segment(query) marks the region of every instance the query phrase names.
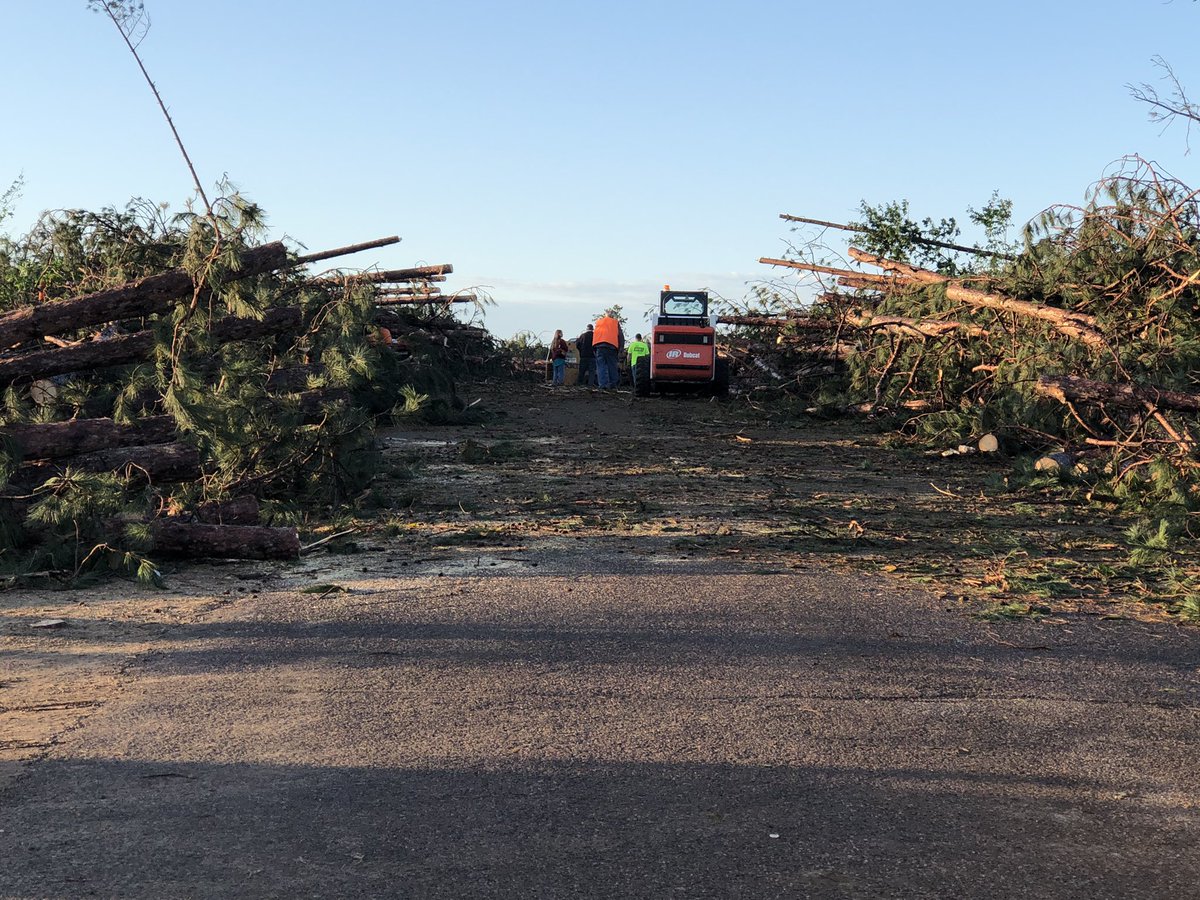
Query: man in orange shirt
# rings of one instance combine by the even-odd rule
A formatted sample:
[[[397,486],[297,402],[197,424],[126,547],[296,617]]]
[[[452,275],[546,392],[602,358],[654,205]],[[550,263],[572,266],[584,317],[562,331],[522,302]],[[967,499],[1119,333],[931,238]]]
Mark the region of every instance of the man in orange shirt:
[[[624,346],[624,337],[617,319],[606,314],[597,320],[594,326],[592,346],[595,354],[598,384],[601,389],[616,389],[619,383],[618,355]]]

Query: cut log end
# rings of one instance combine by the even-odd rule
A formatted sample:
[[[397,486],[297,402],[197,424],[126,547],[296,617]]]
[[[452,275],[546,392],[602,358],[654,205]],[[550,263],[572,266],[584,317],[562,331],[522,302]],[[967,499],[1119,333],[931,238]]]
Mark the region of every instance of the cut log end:
[[[978,450],[982,453],[995,453],[1000,451],[1000,442],[998,438],[995,434],[990,433],[984,435],[978,440],[977,445]]]

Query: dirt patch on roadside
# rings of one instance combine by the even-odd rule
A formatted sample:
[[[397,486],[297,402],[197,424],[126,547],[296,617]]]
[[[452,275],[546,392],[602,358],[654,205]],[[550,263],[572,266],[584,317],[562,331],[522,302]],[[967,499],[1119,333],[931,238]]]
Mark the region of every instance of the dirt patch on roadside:
[[[969,612],[1036,617],[1065,612],[1163,618],[1163,608],[1129,602],[1137,574],[1127,568],[1120,534],[1129,523],[1120,513],[1053,490],[1018,487],[1015,461],[998,454],[954,457],[894,445],[894,437],[861,417],[837,422],[776,422],[740,404],[685,397],[636,399],[625,393],[486,385],[473,389],[496,414],[486,427],[442,427],[435,442],[426,428],[387,435],[392,454],[414,473],[410,480],[384,484],[384,532],[403,536],[428,552],[519,544],[546,537],[592,540],[602,536],[628,543],[631,553],[655,556],[726,558],[754,566],[854,568],[881,572],[932,586]]]

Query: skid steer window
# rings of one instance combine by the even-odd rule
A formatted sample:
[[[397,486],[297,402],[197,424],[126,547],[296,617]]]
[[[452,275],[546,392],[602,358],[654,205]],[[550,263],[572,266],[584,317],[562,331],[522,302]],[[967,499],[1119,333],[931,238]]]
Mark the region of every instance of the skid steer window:
[[[700,299],[695,297],[680,296],[668,298],[663,301],[662,310],[664,315],[673,316],[702,316],[705,312],[705,303]]]

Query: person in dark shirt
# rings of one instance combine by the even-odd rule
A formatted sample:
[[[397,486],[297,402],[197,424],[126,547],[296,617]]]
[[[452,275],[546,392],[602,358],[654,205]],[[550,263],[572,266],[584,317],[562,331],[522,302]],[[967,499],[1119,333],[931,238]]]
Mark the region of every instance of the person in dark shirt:
[[[586,329],[576,340],[576,347],[579,359],[579,363],[577,385],[591,387],[596,385],[596,361],[592,344],[593,338],[593,325],[589,324]]]

